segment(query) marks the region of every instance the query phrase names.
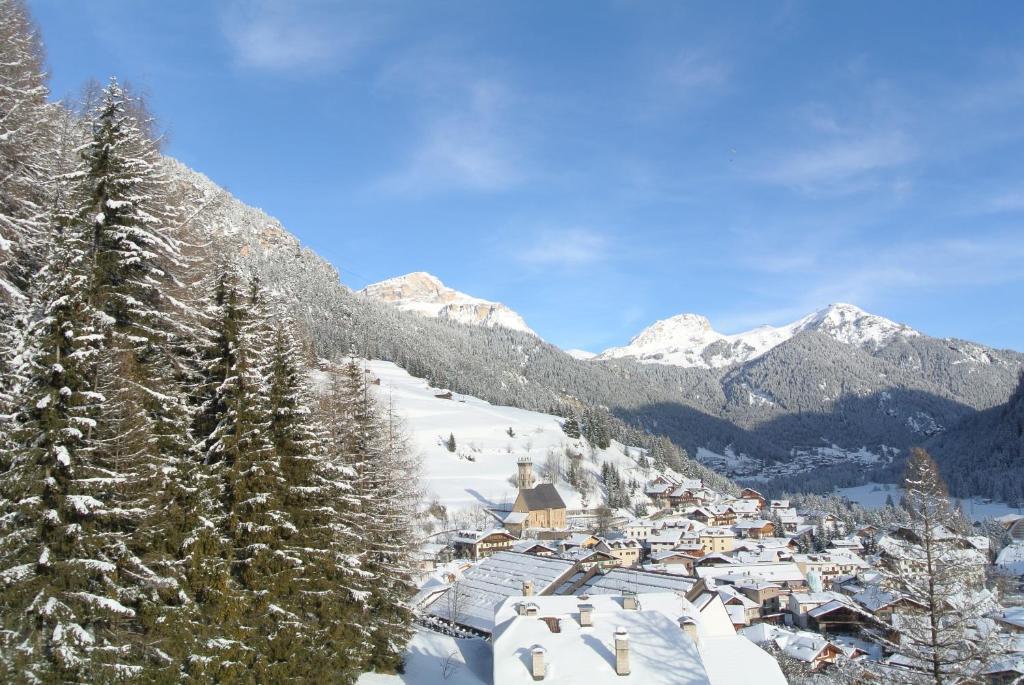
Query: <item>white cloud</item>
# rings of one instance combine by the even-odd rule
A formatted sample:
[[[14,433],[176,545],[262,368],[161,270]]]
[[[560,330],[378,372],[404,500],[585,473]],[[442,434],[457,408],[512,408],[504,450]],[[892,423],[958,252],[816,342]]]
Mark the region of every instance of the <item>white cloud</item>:
[[[858,248],[843,244],[819,245],[806,249],[792,248],[778,252],[766,251],[756,259],[743,262],[752,290],[765,301],[782,303],[761,309],[734,311],[716,321],[725,330],[738,330],[765,323],[778,324],[788,322],[830,303],[849,302],[870,310],[909,293],[928,293],[937,296],[967,288],[980,288],[1024,282],[1024,271],[1018,266],[1024,259],[1024,238],[1014,232],[994,232],[959,238],[940,238]],[[785,263],[793,266],[788,270],[779,269]],[[757,274],[770,275],[766,280]]]
[[[472,59],[468,54],[453,54],[453,46],[433,44],[411,49],[381,72],[377,86],[400,101],[412,100],[414,136],[395,169],[376,182],[375,187],[386,191],[412,194],[456,190],[493,192],[509,189],[522,183],[528,174],[524,128],[519,121],[525,109],[523,98],[504,77],[502,64]]]
[[[610,242],[605,235],[586,229],[564,229],[544,232],[538,235],[530,245],[515,252],[515,256],[518,260],[531,266],[544,267],[577,268],[591,265],[605,260],[610,254]]]
[[[916,150],[904,134],[897,132],[867,135],[856,138],[827,143],[790,153],[784,153],[769,161],[757,176],[768,182],[809,190],[828,190],[837,191],[852,190],[871,184],[870,176],[875,173],[895,168],[915,160]]]
[[[687,51],[678,55],[671,63],[665,72],[667,81],[678,88],[688,90],[722,86],[727,82],[730,75],[730,68],[725,62],[713,58],[704,52],[696,51]]]
[[[327,13],[301,2],[286,2],[274,0],[264,0],[254,3],[237,3],[229,5],[222,16],[222,29],[238,65],[247,68],[272,71],[315,70],[341,66],[350,61],[371,35],[370,25],[376,22],[369,16],[348,11]]]
[[[412,193],[454,188],[482,191],[496,191],[512,187],[522,180],[522,162],[511,144],[506,117],[511,97],[507,88],[499,82],[480,79],[462,85],[447,109],[430,108],[423,114],[424,126],[401,168],[378,184],[387,190]]]
[[[986,210],[992,212],[1019,212],[1024,211],[1024,189],[1007,191],[991,198],[985,205]]]

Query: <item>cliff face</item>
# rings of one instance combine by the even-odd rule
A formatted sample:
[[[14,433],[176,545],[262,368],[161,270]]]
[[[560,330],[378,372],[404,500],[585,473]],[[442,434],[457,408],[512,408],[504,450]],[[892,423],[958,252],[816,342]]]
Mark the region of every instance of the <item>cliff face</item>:
[[[448,287],[433,275],[423,272],[416,272],[367,286],[361,293],[367,296],[390,304],[400,309],[432,317],[451,320],[462,324],[492,327],[499,326],[536,335],[518,313],[502,304],[473,297]]]

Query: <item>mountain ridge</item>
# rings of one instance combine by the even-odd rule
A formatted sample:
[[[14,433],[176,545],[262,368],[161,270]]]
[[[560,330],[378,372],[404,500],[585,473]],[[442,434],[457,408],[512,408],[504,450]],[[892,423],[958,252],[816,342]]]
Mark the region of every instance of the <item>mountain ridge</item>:
[[[843,303],[835,303],[813,312],[789,324],[777,327],[764,325],[736,334],[725,334],[715,331],[707,317],[689,312],[657,321],[632,338],[628,345],[610,348],[597,355],[598,359],[632,358],[643,363],[659,363],[677,366],[716,369],[752,361],[801,332],[811,330],[824,333],[843,343],[857,346],[880,347],[896,336],[913,337],[921,334],[908,326],[869,313],[854,305]]]
[[[366,296],[386,302],[399,309],[431,317],[450,320],[470,325],[498,326],[527,333],[539,337],[526,323],[522,316],[504,304],[475,297],[446,286],[439,278],[427,272],[419,271],[388,279],[367,286],[358,292]]]
[[[694,456],[702,448],[722,455],[728,449],[758,461],[771,474],[788,472],[778,466],[801,463],[798,455],[832,449],[832,469],[842,465],[851,485],[868,476],[862,463],[842,464],[843,451],[901,454],[960,423],[970,415],[1006,403],[1024,366],[1024,354],[953,339],[895,335],[882,346],[846,344],[827,332],[805,329],[751,361],[717,368],[690,367],[645,363],[629,358],[580,360],[530,334],[498,326],[466,325],[450,319],[426,317],[356,293],[341,282],[336,269],[286,231],[279,222],[231,197],[207,178],[179,165],[176,175],[194,207],[208,207],[196,218],[213,248],[237,258],[286,300],[296,320],[310,331],[316,355],[330,359],[356,352],[362,357],[391,361],[430,383],[494,403],[539,411],[571,411],[574,406],[602,407],[626,424],[618,430],[635,430],[665,436]],[[805,489],[810,471],[781,482],[779,489]],[[993,496],[996,485],[974,484],[978,495]],[[971,453],[948,467],[966,469]],[[638,445],[636,436],[623,441]]]

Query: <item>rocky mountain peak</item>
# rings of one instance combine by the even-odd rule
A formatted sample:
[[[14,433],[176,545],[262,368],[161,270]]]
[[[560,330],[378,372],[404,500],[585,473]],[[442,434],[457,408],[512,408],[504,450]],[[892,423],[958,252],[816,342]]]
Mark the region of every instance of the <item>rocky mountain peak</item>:
[[[427,272],[415,272],[372,284],[359,292],[365,296],[386,302],[400,309],[431,317],[451,320],[462,324],[493,327],[498,326],[531,334],[536,336],[519,314],[503,304],[474,297],[446,286],[439,278]]]

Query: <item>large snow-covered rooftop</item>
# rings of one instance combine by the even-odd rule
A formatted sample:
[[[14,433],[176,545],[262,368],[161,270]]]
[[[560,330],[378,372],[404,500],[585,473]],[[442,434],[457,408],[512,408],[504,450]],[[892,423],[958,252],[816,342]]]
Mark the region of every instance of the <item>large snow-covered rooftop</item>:
[[[495,607],[508,597],[522,595],[524,581],[531,581],[537,594],[553,589],[555,582],[574,567],[574,561],[509,552],[499,552],[465,571],[455,587],[429,605],[428,612],[433,616],[460,624],[487,633],[492,632]],[[454,600],[453,592],[457,593],[458,601]]]
[[[696,645],[678,623],[660,610],[624,610],[619,597],[607,596],[588,598],[585,603],[592,605],[592,626],[582,627],[579,620],[579,605],[585,602],[576,597],[512,598],[501,605],[495,617],[495,631],[493,639],[494,685],[531,685],[535,682],[530,671],[531,650],[539,646],[545,650],[546,681],[567,685],[593,685],[627,683],[650,685],[707,685],[711,683]],[[630,674],[618,676],[615,669],[615,632],[624,628],[628,634]],[[533,601],[538,608],[538,616],[519,616],[516,606],[525,601]],[[682,599],[670,594],[650,602],[657,605],[669,602],[678,607],[677,616],[683,616]]]
[[[706,615],[712,613],[726,615],[716,596],[714,611],[701,611],[676,592],[637,594],[638,610],[624,609],[622,595],[604,595],[585,598],[552,596],[509,598],[496,611],[494,640],[494,685],[524,685],[534,682],[529,669],[531,649],[538,646],[545,650],[546,682],[588,685],[635,683],[655,685],[749,685],[784,685],[786,681],[774,659],[745,638],[737,635],[726,619],[724,623]],[[614,632],[623,627],[629,635],[630,675],[618,676],[615,672]],[[580,604],[591,605],[593,627],[580,626]],[[537,610],[537,616],[519,616],[518,604],[533,603]],[[698,643],[681,628],[680,619],[694,623],[698,634]]]

